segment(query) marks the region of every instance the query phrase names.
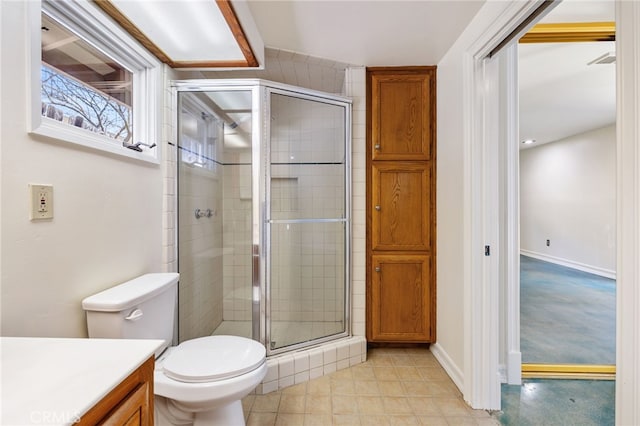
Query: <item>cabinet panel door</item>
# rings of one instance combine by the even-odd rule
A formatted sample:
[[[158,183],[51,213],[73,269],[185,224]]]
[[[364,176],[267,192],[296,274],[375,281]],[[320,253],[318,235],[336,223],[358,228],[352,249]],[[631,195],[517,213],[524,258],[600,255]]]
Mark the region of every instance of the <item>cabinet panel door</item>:
[[[142,426],[151,425],[152,421],[148,418],[149,408],[147,404],[149,391],[149,383],[143,383],[124,400],[104,419],[100,423],[101,426]]]
[[[372,129],[371,138],[372,148],[372,160],[429,160],[431,156],[431,138],[433,137],[432,126],[434,122],[432,115],[432,102],[433,80],[431,72],[416,74],[371,74],[371,121]]]
[[[372,165],[371,229],[372,233],[372,250],[414,250],[426,251],[430,250],[431,229],[432,225],[431,196],[431,170],[428,163],[386,162],[379,162]]]
[[[433,335],[432,317],[433,305],[430,257],[426,255],[373,255],[372,260],[371,301],[371,327],[369,340],[382,342],[386,341],[431,342]]]

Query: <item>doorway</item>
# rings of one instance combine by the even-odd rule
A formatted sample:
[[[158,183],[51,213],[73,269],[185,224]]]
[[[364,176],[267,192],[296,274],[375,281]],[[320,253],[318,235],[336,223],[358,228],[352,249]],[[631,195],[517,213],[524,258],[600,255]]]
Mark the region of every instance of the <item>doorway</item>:
[[[464,119],[463,151],[467,162],[465,166],[464,220],[466,225],[463,236],[469,242],[465,267],[464,291],[467,296],[469,311],[465,318],[465,342],[468,346],[465,362],[468,367],[465,377],[465,398],[476,408],[500,408],[500,387],[494,385],[503,367],[505,371],[498,378],[520,373],[519,352],[519,325],[514,328],[513,295],[520,291],[508,284],[506,289],[500,287],[503,281],[498,278],[505,274],[498,263],[485,256],[481,244],[498,242],[501,236],[492,229],[470,225],[498,220],[494,212],[506,209],[499,199],[478,197],[494,182],[485,180],[485,176],[491,169],[486,157],[476,155],[478,151],[496,147],[501,139],[495,135],[504,131],[516,121],[489,114],[502,97],[500,79],[504,75],[497,69],[486,69],[490,61],[485,60],[500,46],[508,44],[512,34],[520,35],[532,21],[522,24],[540,6],[540,2],[530,1],[522,7],[514,5],[501,15],[506,19],[488,22],[482,33],[463,49],[467,55],[464,94],[465,103],[470,106]],[[617,142],[616,221],[617,229],[616,270],[617,284],[616,377],[625,379],[616,381],[616,420],[621,424],[638,424],[640,419],[638,410],[640,371],[637,367],[640,351],[640,342],[637,338],[637,307],[640,300],[640,289],[636,284],[640,275],[637,263],[639,252],[638,237],[640,233],[638,163],[640,130],[637,125],[640,90],[640,46],[637,42],[637,31],[640,20],[640,3],[616,0],[617,93],[616,138]],[[517,235],[512,223],[502,223],[502,227]],[[499,172],[513,176],[514,172],[509,165]],[[498,292],[505,297],[492,297]]]
[[[613,3],[607,11],[600,5],[591,14],[598,22],[557,22],[578,15],[575,3],[563,2],[520,39],[518,47],[520,214],[520,329],[523,377],[582,378],[615,378],[615,323],[616,215],[615,184],[616,174],[615,31]]]

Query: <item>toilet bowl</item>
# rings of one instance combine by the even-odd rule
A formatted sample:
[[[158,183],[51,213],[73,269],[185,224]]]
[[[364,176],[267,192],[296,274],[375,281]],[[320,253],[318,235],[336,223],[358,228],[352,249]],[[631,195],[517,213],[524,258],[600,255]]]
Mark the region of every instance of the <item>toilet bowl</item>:
[[[195,425],[244,425],[244,417],[240,400],[250,393],[263,379],[267,371],[265,347],[253,340],[235,336],[211,336],[186,341],[177,346],[168,348],[156,362],[154,377],[154,390],[157,408],[156,413],[157,424],[183,424],[191,422]]]
[[[236,336],[208,336],[185,341],[172,347],[178,279],[179,275],[175,273],[147,274],[84,299],[82,303],[87,315],[89,338],[132,338],[161,339],[166,341],[156,353],[156,364],[154,373],[155,423],[160,426],[169,425],[218,425],[229,426],[245,424],[241,399],[250,393],[263,379],[267,371],[265,346],[253,340]]]

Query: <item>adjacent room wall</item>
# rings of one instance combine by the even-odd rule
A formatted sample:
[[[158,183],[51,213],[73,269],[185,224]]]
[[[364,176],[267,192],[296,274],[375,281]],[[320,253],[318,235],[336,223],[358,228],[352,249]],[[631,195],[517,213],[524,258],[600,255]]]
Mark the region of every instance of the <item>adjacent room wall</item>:
[[[615,276],[616,248],[616,143],[615,124],[529,149],[520,150],[520,162],[521,250],[524,254],[610,277]],[[545,245],[548,238],[551,245]]]
[[[1,156],[2,161],[0,170],[2,215],[1,220],[1,335],[6,336],[45,336],[82,337],[87,335],[81,300],[87,296],[147,272],[160,271],[162,267],[162,205],[163,183],[161,167],[72,145],[35,139],[27,133],[27,50],[26,2],[2,2],[1,7],[1,73],[2,77]],[[29,220],[28,183],[52,184],[54,188],[54,217],[52,221],[33,222]]]

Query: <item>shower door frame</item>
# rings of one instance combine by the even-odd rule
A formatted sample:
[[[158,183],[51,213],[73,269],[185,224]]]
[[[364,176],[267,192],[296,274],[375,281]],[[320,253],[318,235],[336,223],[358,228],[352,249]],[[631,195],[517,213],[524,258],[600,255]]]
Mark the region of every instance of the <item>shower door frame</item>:
[[[265,182],[271,182],[271,161],[270,154],[271,138],[271,119],[271,107],[270,100],[272,94],[290,96],[300,99],[344,107],[344,161],[345,165],[344,188],[344,219],[340,220],[332,219],[305,219],[286,221],[292,223],[345,223],[344,261],[344,330],[345,331],[278,348],[271,349],[271,330],[266,328],[265,342],[268,355],[275,355],[317,345],[351,335],[351,323],[350,319],[351,307],[351,177],[351,111],[352,101],[344,97],[288,85],[263,81],[264,85],[265,139],[269,141],[265,147]],[[265,233],[267,249],[271,247],[271,224],[281,222],[270,220],[270,214],[271,208],[270,185],[265,185],[265,195],[266,201],[263,220],[267,229]],[[271,299],[271,282],[267,268],[264,288],[267,292],[264,297],[268,303]],[[272,321],[268,305],[266,311],[265,324],[271,325]],[[271,250],[266,250],[266,265],[270,265]]]
[[[351,185],[352,100],[342,96],[285,84],[259,79],[194,79],[192,80],[174,80],[170,82],[173,104],[173,134],[177,152],[179,133],[178,119],[179,107],[179,92],[231,91],[250,91],[252,99],[252,143],[251,164],[252,212],[252,338],[265,346],[268,355],[275,355],[310,347],[338,339],[351,336]],[[270,298],[269,257],[270,237],[270,225],[268,221],[270,205],[270,193],[271,165],[270,160],[271,110],[270,100],[272,93],[344,107],[345,118],[344,134],[345,142],[344,151],[345,165],[344,188],[345,192],[344,207],[344,218],[341,222],[345,223],[344,249],[344,331],[308,341],[298,343],[275,349],[270,348],[270,309],[268,305]],[[178,258],[178,246],[176,237],[174,247],[176,260]],[[327,222],[319,219],[316,223]],[[176,167],[180,159],[176,158]]]

